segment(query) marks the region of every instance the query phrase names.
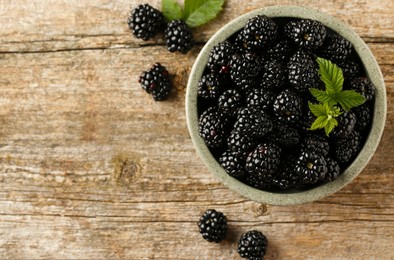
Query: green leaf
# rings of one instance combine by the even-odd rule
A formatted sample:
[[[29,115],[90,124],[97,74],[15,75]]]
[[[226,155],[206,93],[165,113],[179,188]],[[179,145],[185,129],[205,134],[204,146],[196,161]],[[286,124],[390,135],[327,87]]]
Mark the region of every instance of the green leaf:
[[[345,111],[349,111],[352,108],[358,106],[362,104],[366,101],[365,97],[353,90],[344,90],[346,91],[342,91],[336,95],[335,99]]]
[[[334,118],[330,118],[332,119],[328,120],[326,126],[324,128],[326,134],[328,137],[330,133],[338,124],[337,120]]]
[[[167,21],[170,21],[180,19],[184,16],[183,15],[182,9],[178,2],[175,0],[162,0],[162,12]]]
[[[189,27],[194,28],[202,25],[215,18],[222,9],[223,3],[224,5],[224,0],[185,0],[184,13],[183,18],[186,22]]]
[[[324,83],[326,87],[326,92],[330,95],[332,96],[341,91],[343,86],[344,79],[342,71],[342,69],[340,68],[335,64],[328,60],[318,57],[317,62],[319,66],[319,70],[318,70],[320,77],[320,78]]]
[[[327,103],[332,101],[332,97],[325,91],[320,90],[315,88],[310,88],[309,90],[311,93],[317,100],[318,101],[322,103]],[[333,105],[335,105],[334,103]]]
[[[308,105],[310,110],[315,117],[326,116],[327,116],[327,114],[323,104],[314,104],[310,102],[308,102]]]
[[[315,130],[323,128],[326,126],[328,120],[328,116],[319,116],[313,123],[310,129],[311,130]]]

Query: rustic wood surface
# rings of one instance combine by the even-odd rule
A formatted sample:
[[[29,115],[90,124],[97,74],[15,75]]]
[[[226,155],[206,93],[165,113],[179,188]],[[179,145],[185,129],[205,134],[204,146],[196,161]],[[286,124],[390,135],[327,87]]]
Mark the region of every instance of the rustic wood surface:
[[[168,53],[160,36],[146,43],[134,38],[127,27],[126,20],[130,10],[143,1],[69,0],[0,0],[0,258],[95,259],[240,259],[236,251],[237,240],[241,233],[251,229],[259,229],[267,235],[270,244],[266,259],[334,258],[339,259],[394,259],[394,67],[394,2],[390,0],[321,1],[259,0],[242,1],[227,0],[224,10],[217,19],[193,32],[198,43],[188,55]],[[305,205],[286,207],[263,205],[248,200],[223,186],[206,168],[197,156],[187,131],[184,106],[186,82],[192,65],[203,44],[216,30],[235,17],[254,9],[277,4],[296,4],[320,9],[348,23],[367,43],[376,57],[385,78],[388,98],[388,110],[386,128],[378,150],[364,171],[349,185],[330,197]],[[139,73],[157,61],[165,65],[173,75],[175,88],[167,102],[154,102],[137,84]],[[216,208],[229,216],[230,238],[220,244],[206,243],[200,236],[196,224],[201,213],[208,208]],[[153,0],[149,4],[160,8],[160,0]]]

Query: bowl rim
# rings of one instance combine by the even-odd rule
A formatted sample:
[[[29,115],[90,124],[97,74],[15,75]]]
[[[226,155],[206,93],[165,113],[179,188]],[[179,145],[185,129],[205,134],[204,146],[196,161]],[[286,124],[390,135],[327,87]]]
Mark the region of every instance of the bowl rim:
[[[387,105],[385,86],[383,76],[378,64],[374,56],[366,44],[350,26],[330,15],[312,8],[291,5],[287,6],[278,5],[257,9],[239,16],[226,24],[221,28],[209,39],[200,52],[195,61],[191,70],[187,85],[185,106],[187,125],[191,139],[199,156],[212,173],[228,188],[253,201],[263,203],[274,205],[294,205],[306,203],[318,200],[337,192],[354,179],[366,166],[376,150],[379,144],[383,132],[386,119]],[[312,19],[319,21],[351,42],[361,61],[368,77],[375,86],[375,99],[373,120],[370,132],[362,149],[352,163],[336,180],[309,190],[299,191],[292,193],[278,193],[259,190],[244,183],[229,175],[220,165],[212,155],[204,141],[199,135],[198,130],[197,93],[198,82],[204,71],[210,51],[214,46],[223,41],[243,27],[248,19],[257,15],[265,15],[272,18],[279,17],[286,17]]]

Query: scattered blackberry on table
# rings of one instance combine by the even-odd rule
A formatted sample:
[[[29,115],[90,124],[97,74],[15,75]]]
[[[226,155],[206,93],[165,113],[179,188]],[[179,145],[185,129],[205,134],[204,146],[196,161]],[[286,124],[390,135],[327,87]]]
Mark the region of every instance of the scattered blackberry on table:
[[[234,125],[234,129],[238,129],[242,134],[252,136],[250,137],[260,138],[265,136],[272,131],[273,126],[271,118],[264,112],[260,110],[251,108],[244,108],[239,110],[236,121]]]
[[[208,99],[217,100],[219,97],[222,90],[224,84],[220,78],[217,75],[213,74],[206,74],[201,77],[201,78],[198,85],[198,89],[197,92],[200,97],[204,99]]]
[[[232,152],[241,159],[241,160],[246,159],[247,155],[252,151],[256,144],[256,140],[250,136],[249,135],[245,135],[241,130],[237,129],[233,129],[227,139],[227,144],[230,151]]]
[[[300,47],[310,49],[316,49],[322,45],[326,37],[326,29],[323,24],[317,21],[313,20],[305,19],[297,21],[292,21],[287,24],[284,29],[285,33],[294,43]]]
[[[273,109],[272,108],[273,104],[276,97],[276,93],[273,90],[258,88],[254,89],[252,89],[247,95],[246,99],[246,103],[247,107],[256,109],[260,109],[269,112]]]
[[[193,36],[191,30],[183,20],[173,20],[167,24],[165,31],[166,44],[169,51],[172,52],[176,52],[176,51],[180,52],[184,54],[186,53],[192,48],[193,44]]]
[[[218,104],[219,110],[226,114],[230,116],[232,116],[236,115],[239,109],[241,108],[242,104],[242,97],[240,93],[235,89],[229,89],[222,93],[218,100]]]
[[[357,77],[350,81],[349,85],[349,89],[352,89],[359,93],[365,97],[366,101],[372,101],[375,95],[375,87],[371,81],[368,78],[364,77]]]
[[[260,79],[260,87],[264,88],[273,89],[280,89],[286,82],[287,76],[283,67],[280,62],[274,61],[270,61],[263,63],[261,76],[259,77]]]
[[[329,154],[329,150],[330,148],[328,139],[323,136],[318,135],[314,134],[310,134],[305,138],[301,144],[301,149],[304,150],[310,151],[326,156]]]
[[[230,176],[237,178],[244,176],[246,171],[245,168],[245,160],[240,159],[237,155],[230,151],[226,151],[219,157],[219,162],[221,165],[226,171]]]
[[[311,184],[315,183],[324,179],[327,172],[327,164],[323,155],[314,152],[308,151],[302,151],[295,164],[295,171],[300,177],[305,184]]]
[[[260,175],[270,177],[272,177],[278,168],[280,162],[280,158],[282,150],[279,146],[273,143],[261,143],[249,154],[246,160],[246,170],[249,174],[254,175]]]
[[[335,145],[335,156],[338,162],[342,164],[346,164],[356,157],[358,153],[361,149],[361,136],[359,132],[355,131],[354,131],[347,135],[346,137],[337,139]]]
[[[250,260],[259,260],[264,259],[265,254],[266,254],[268,243],[268,241],[266,237],[262,232],[255,230],[251,230],[241,235],[241,236],[238,243],[238,250],[237,250],[239,254],[242,258],[246,258]]]
[[[139,78],[139,82],[144,90],[149,94],[151,94],[155,101],[161,101],[167,99],[171,89],[171,85],[170,81],[169,74],[166,68],[159,63],[155,63],[153,67],[146,71],[142,72]]]
[[[211,51],[210,52],[207,67],[211,69],[212,72],[217,73],[229,73],[229,68],[232,55],[236,54],[236,49],[234,45],[228,41],[224,41],[213,47]]]
[[[164,24],[164,18],[161,12],[148,4],[140,5],[132,10],[127,22],[130,29],[133,33],[136,38],[142,39],[146,41],[153,37],[163,28]]]
[[[220,243],[221,241],[225,239],[228,230],[227,217],[221,212],[214,209],[210,209],[205,211],[201,217],[198,223],[199,231],[202,235],[204,239],[210,242]]]
[[[276,23],[271,19],[264,15],[258,15],[248,20],[243,30],[244,42],[247,46],[248,49],[256,50],[260,50],[267,47],[273,43],[276,39],[278,34],[278,27]]]
[[[226,126],[225,121],[216,108],[211,107],[204,111],[201,115],[199,119],[199,134],[204,140],[207,146],[214,148],[219,147],[224,143],[225,137],[225,130]]]
[[[343,113],[337,117],[338,125],[339,126],[336,126],[332,132],[333,137],[345,137],[349,135],[353,130],[357,119],[355,115],[352,111],[348,111]]]
[[[291,90],[287,89],[280,93],[276,98],[273,105],[273,111],[276,117],[283,122],[288,123],[295,123],[299,122],[302,117],[302,103],[303,103],[302,99],[298,94]]]
[[[255,54],[250,53],[241,54],[233,55],[230,64],[230,72],[231,78],[241,91],[246,91],[252,88],[255,84],[255,80],[260,70],[260,62],[258,58]]]
[[[339,176],[340,172],[340,167],[337,161],[329,157],[328,157],[326,158],[325,158],[327,165],[327,172],[324,179],[323,178],[323,182],[327,183],[332,181],[336,179]]]
[[[358,131],[362,131],[368,128],[368,126],[370,126],[372,122],[372,112],[370,107],[369,104],[363,104],[363,105],[356,107],[353,111],[356,117],[356,123],[354,129]]]
[[[337,34],[328,34],[322,47],[322,49],[320,52],[321,56],[335,63],[338,61],[346,62],[345,60],[347,59],[352,52],[352,44],[347,40],[341,36]]]

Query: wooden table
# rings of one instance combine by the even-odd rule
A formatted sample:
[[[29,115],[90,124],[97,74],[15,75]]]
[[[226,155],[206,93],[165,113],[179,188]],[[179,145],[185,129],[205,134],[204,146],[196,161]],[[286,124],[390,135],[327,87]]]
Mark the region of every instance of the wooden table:
[[[263,230],[269,240],[268,259],[336,258],[341,259],[394,259],[394,59],[394,2],[390,0],[322,1],[259,0],[244,1],[228,0],[223,12],[216,20],[194,31],[197,44],[188,55],[168,53],[161,37],[147,42],[134,39],[125,22],[130,9],[143,1],[61,0],[5,1],[0,2],[0,258],[145,259],[240,259],[236,251],[237,240],[242,233],[251,229]],[[365,40],[377,59],[385,78],[388,98],[388,110],[386,128],[378,150],[364,171],[351,184],[328,198],[304,205],[287,207],[272,206],[255,203],[224,187],[207,169],[197,155],[188,134],[185,119],[184,99],[187,78],[194,60],[205,42],[218,28],[237,16],[260,7],[293,3],[320,9],[348,23]],[[165,65],[173,75],[175,88],[167,102],[154,102],[137,84],[140,73],[157,61]],[[196,224],[201,213],[210,207],[225,212],[229,220],[230,237],[221,244],[208,243],[201,238]],[[160,0],[153,0],[149,4],[160,8]]]

